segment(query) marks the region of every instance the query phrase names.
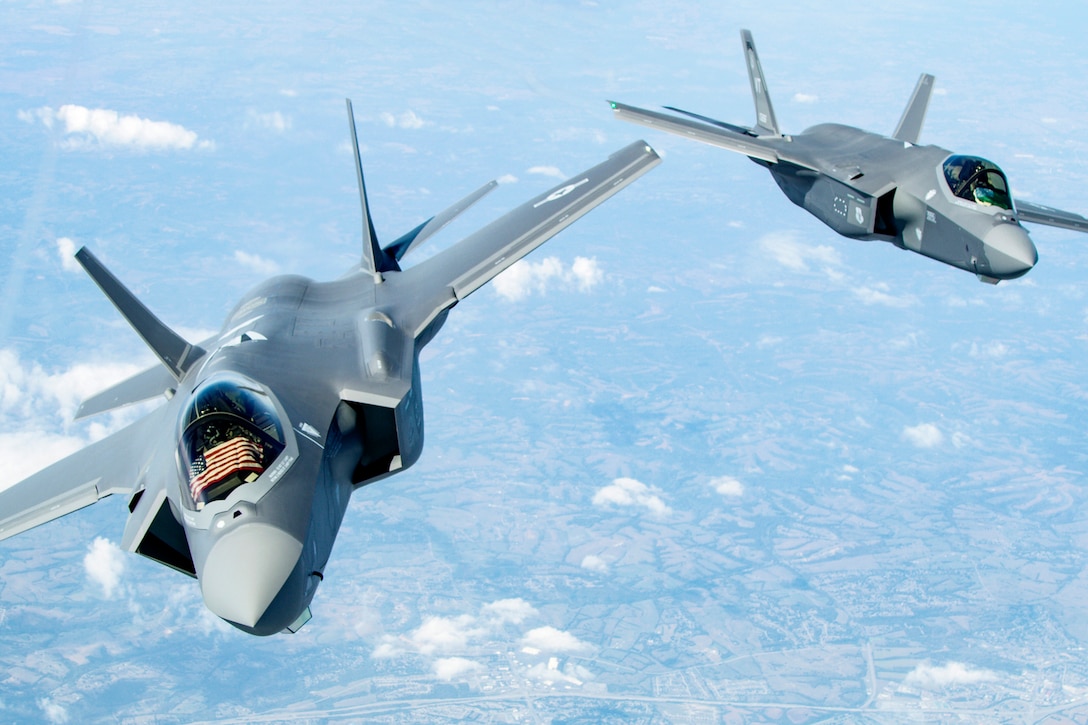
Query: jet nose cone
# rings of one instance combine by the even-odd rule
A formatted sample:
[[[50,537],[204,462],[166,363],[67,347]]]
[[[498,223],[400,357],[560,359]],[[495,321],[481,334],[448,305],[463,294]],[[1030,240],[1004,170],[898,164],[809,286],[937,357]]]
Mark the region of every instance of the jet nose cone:
[[[1001,279],[1009,279],[1021,276],[1034,267],[1038,260],[1037,250],[1026,231],[1018,225],[1005,223],[994,227],[985,236],[983,240],[986,257],[989,262],[992,276]]]
[[[202,592],[207,608],[220,617],[247,627],[254,627],[282,588],[295,566],[302,551],[302,544],[289,534],[271,525],[260,523],[247,523],[228,533],[215,543],[208,555],[200,579]]]

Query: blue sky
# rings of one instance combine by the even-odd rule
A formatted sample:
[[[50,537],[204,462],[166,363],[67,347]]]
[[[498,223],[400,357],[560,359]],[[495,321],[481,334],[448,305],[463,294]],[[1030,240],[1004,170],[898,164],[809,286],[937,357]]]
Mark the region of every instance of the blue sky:
[[[342,98],[354,99],[377,233],[388,241],[493,177],[505,183],[431,243],[436,250],[640,136],[648,139],[666,162],[532,255],[520,270],[458,306],[423,358],[428,444],[416,468],[357,494],[314,605],[315,618],[297,637],[252,640],[209,617],[192,582],[118,550],[125,502],[112,500],[7,542],[0,553],[0,710],[14,720],[86,721],[154,716],[163,721],[373,717],[390,712],[421,722],[457,718],[447,699],[485,719],[607,717],[689,721],[698,716],[810,722],[826,717],[1020,719],[1028,712],[1075,714],[1087,690],[1085,581],[1085,242],[1074,233],[1034,228],[1041,263],[1024,279],[989,288],[968,275],[885,245],[841,239],[783,198],[764,170],[732,154],[613,121],[606,98],[649,107],[670,104],[742,124],[753,116],[737,30],[753,30],[781,126],[791,133],[830,120],[890,133],[921,71],[938,77],[922,141],[996,160],[1020,197],[1087,214],[1084,10],[1077,3],[923,3],[886,9],[866,3],[579,3],[573,2],[325,4],[320,14],[273,2],[257,9],[14,2],[0,7],[0,144],[5,162],[0,172],[0,449],[7,483],[130,419],[132,411],[82,424],[69,423],[79,399],[153,361],[93,285],[61,255],[87,243],[169,323],[194,338],[217,327],[244,289],[276,271],[334,278],[358,255],[358,206]]]

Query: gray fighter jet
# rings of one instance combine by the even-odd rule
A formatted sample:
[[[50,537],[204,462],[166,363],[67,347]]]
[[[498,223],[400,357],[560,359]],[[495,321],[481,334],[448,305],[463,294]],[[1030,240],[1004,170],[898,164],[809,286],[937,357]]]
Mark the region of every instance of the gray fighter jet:
[[[743,29],[741,37],[756,109],[756,125],[750,128],[726,123],[676,108],[665,107],[687,118],[609,102],[619,118],[738,152],[767,168],[788,198],[843,236],[865,240],[882,240],[976,274],[980,280],[990,283],[1021,277],[1037,263],[1037,251],[1020,221],[1088,232],[1088,218],[1024,201],[1013,202],[1006,176],[994,163],[979,157],[957,154],[933,145],[917,145],[935,78],[923,73],[891,138],[845,125],[819,124],[795,136],[783,135],[779,130],[751,33]]]
[[[418,354],[444,324],[451,307],[661,161],[643,140],[626,146],[607,160],[540,195],[440,253],[402,271],[400,259],[495,186],[493,181],[388,245],[379,247],[370,216],[350,100],[348,108],[363,215],[362,263],[334,281],[318,282],[295,275],[269,279],[243,296],[215,337],[194,346],[161,322],[84,247],[76,258],[163,363],[88,399],[78,413],[82,417],[162,395],[170,400],[131,425],[0,492],[0,539],[23,532],[116,493],[128,496],[128,517],[121,546],[197,579],[207,608],[236,627],[257,636],[296,630],[311,618],[309,609],[353,490],[409,468],[421,456],[424,424]]]

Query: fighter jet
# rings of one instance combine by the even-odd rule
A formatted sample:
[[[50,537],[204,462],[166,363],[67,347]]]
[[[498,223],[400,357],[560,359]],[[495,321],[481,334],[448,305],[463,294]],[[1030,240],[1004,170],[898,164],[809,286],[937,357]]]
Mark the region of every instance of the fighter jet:
[[[845,237],[866,240],[881,240],[976,274],[980,280],[991,284],[1025,275],[1038,261],[1037,249],[1019,222],[1029,222],[1088,232],[1088,220],[1083,216],[1012,198],[1007,177],[997,165],[985,159],[918,143],[934,82],[933,75],[922,74],[891,138],[840,124],[820,124],[791,137],[780,132],[751,33],[743,29],[741,37],[757,114],[755,127],[738,126],[669,106],[664,107],[687,118],[609,102],[619,118],[741,153],[768,169],[788,199]]]
[[[239,629],[257,636],[296,631],[310,619],[310,607],[353,490],[410,468],[420,458],[424,437],[419,354],[444,324],[450,309],[519,259],[661,162],[645,141],[633,142],[604,161],[529,201],[447,249],[403,270],[399,261],[497,184],[489,183],[384,247],[379,245],[371,219],[351,104],[347,104],[362,210],[362,253],[360,263],[335,281],[320,282],[294,275],[273,277],[244,294],[215,337],[193,345],[158,319],[85,247],[75,255],[81,264],[162,363],[83,402],[77,418],[163,395],[169,400],[131,425],[0,492],[0,540],[63,516],[112,494],[126,495],[129,513],[121,546],[197,579],[207,609]]]

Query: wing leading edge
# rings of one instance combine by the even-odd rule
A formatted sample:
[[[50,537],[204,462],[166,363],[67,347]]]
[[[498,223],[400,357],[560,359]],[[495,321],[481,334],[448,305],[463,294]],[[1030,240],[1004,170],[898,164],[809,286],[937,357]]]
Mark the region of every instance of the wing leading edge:
[[[401,281],[420,290],[419,303],[414,315],[416,335],[423,330],[437,315],[478,289],[534,249],[658,164],[661,159],[646,142],[639,140],[620,150],[606,160],[527,202],[440,253],[403,272]]]
[[[693,139],[770,163],[776,163],[780,160],[777,152],[757,137],[742,134],[720,125],[713,125],[631,106],[617,102],[609,101],[611,108],[619,119]]]
[[[1060,210],[1050,207],[1019,200],[1015,200],[1016,210],[1021,221],[1040,224],[1082,232],[1088,232],[1088,218],[1074,213]]]
[[[66,457],[33,475],[0,491],[0,541],[95,503],[110,494],[131,492],[136,484],[143,468],[153,455],[155,440],[152,432],[162,424],[167,406],[162,406],[129,426]]]

